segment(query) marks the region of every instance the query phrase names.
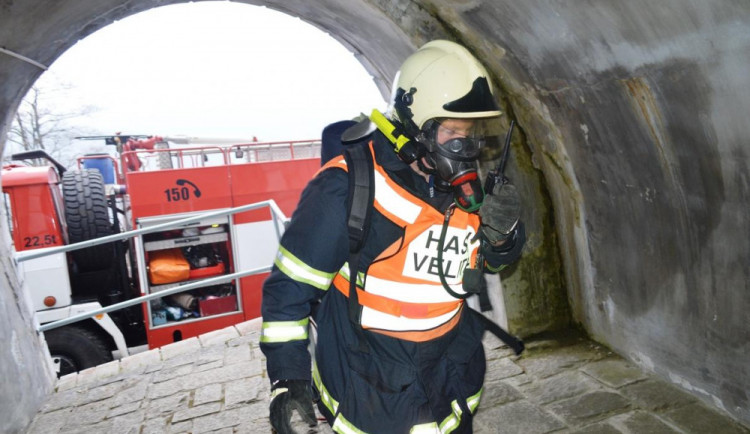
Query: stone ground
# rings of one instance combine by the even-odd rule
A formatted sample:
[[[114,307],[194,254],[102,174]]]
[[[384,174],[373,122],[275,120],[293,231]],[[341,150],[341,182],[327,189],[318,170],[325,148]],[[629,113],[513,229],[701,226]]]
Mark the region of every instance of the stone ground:
[[[264,358],[259,349],[259,324],[256,320],[142,353],[61,378],[55,389],[28,429],[27,434],[58,433],[114,433],[121,434],[180,433],[270,433],[267,410],[269,391]],[[486,341],[488,365],[484,394],[475,421],[475,433],[684,433],[750,433],[750,429],[681,390],[642,371],[607,349],[571,331],[564,335],[528,340],[525,354],[517,358],[509,349],[490,339]],[[324,421],[311,430],[298,419],[295,425],[300,433],[332,433]]]

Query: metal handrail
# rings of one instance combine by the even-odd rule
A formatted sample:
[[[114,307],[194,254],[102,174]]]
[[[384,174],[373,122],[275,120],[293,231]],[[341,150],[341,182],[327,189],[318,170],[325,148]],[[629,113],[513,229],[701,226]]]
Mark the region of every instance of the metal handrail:
[[[81,320],[87,319],[100,314],[107,313],[159,298],[197,288],[229,282],[235,279],[251,275],[269,271],[271,270],[271,266],[267,266],[246,271],[237,272],[202,280],[149,294],[97,309],[52,322],[39,326],[38,331],[42,332],[74,323]]]
[[[71,251],[142,235],[196,222],[210,218],[231,215],[268,206],[271,212],[277,239],[281,237],[278,221],[284,222],[288,219],[283,213],[273,199],[218,211],[204,213],[173,221],[155,225],[147,228],[143,228],[68,245],[46,249],[38,251],[17,252],[15,261],[20,262],[64,252]],[[243,277],[270,271],[270,266],[213,277],[163,290],[83,313],[41,325],[36,329],[42,332],[67,325],[102,314],[111,312],[155,299],[197,288],[224,283]]]

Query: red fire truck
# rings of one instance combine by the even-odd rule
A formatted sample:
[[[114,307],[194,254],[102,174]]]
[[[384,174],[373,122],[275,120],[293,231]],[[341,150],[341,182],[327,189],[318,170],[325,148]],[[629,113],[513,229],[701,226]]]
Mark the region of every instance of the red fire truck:
[[[271,265],[278,245],[278,223],[267,208],[232,214],[232,208],[273,199],[286,217],[292,214],[303,188],[320,166],[320,141],[306,141],[177,147],[161,137],[111,136],[104,139],[118,148],[117,158],[104,153],[79,157],[77,170],[67,170],[50,158],[52,164],[40,166],[12,164],[3,167],[2,182],[15,250],[19,252],[68,245],[134,229],[161,228],[186,217],[197,217],[195,222],[132,237],[129,241],[119,241],[41,257],[18,263],[26,294],[30,297],[40,325],[144,295],[152,294],[217,276]],[[45,337],[60,376],[112,360],[113,349],[127,355],[129,348],[145,345],[155,348],[260,316],[261,285],[267,273],[238,278],[222,284],[198,287],[44,332]],[[41,157],[38,153],[13,156],[14,160]]]

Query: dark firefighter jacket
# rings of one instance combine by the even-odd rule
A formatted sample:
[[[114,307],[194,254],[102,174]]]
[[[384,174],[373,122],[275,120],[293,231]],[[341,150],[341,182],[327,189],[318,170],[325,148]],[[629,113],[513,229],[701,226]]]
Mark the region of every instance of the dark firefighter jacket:
[[[349,256],[349,241],[346,223],[347,213],[348,174],[334,166],[322,169],[306,188],[283,236],[273,269],[263,288],[261,348],[267,359],[267,369],[270,380],[311,379],[311,357],[308,351],[310,317],[318,328],[312,376],[320,399],[319,408],[336,432],[398,433],[413,430],[428,432],[456,432],[471,429],[471,416],[478,404],[484,379],[485,362],[481,339],[484,329],[462,302],[450,313],[450,326],[430,335],[430,330],[419,330],[430,339],[411,339],[408,330],[389,331],[366,329],[363,334],[367,344],[363,352],[354,327],[349,320],[345,284],[335,285],[335,278],[341,279]],[[433,208],[441,214],[452,202],[452,194],[436,191],[396,155],[387,140],[376,131],[371,147],[381,172],[410,202]],[[403,222],[375,207],[369,232],[361,253],[360,270],[367,291],[367,270],[398,253],[383,255],[385,251],[398,245],[408,231]],[[488,269],[496,271],[520,257],[522,241],[504,246],[503,250],[482,249]],[[474,222],[474,231],[478,222],[474,216],[458,216]],[[401,332],[410,337],[399,338]]]

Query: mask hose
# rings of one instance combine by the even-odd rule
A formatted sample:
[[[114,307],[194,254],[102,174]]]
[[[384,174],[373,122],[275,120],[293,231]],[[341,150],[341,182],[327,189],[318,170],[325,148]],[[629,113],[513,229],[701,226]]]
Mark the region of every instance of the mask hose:
[[[460,294],[453,291],[446,281],[443,266],[443,254],[444,243],[450,218],[452,214],[455,205],[451,204],[446,210],[444,215],[444,219],[440,236],[438,242],[438,251],[437,255],[438,265],[438,275],[444,289],[452,296],[459,299],[466,299],[471,295],[470,293]]]

